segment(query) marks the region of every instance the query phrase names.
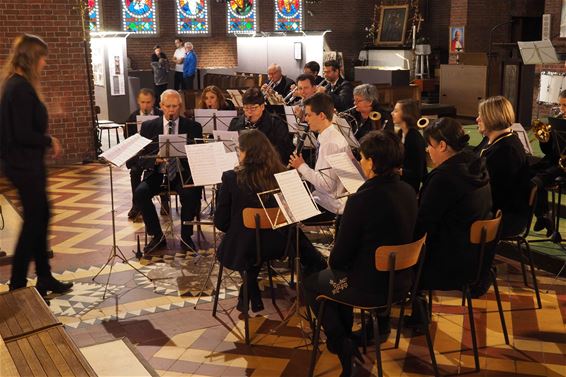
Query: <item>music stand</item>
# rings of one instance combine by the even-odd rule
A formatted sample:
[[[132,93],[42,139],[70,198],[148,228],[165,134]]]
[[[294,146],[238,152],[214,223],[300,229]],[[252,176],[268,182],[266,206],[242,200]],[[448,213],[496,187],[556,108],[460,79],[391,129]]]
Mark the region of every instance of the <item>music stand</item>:
[[[211,134],[216,130],[221,130],[228,131],[230,121],[237,116],[237,110],[227,110],[205,109],[195,109],[195,121],[202,125],[203,133]]]
[[[332,123],[337,129],[344,137],[352,149],[358,149],[360,146],[360,144],[353,132],[351,126],[346,119],[340,117],[334,116]]]
[[[531,41],[525,42],[519,41],[517,42],[521,55],[523,62],[523,64],[527,65],[542,64],[548,64],[559,63],[555,50],[550,40],[543,40],[539,41]]]
[[[110,184],[111,204],[112,234],[112,246],[107,261],[96,274],[92,279],[93,282],[109,264],[110,270],[105,285],[103,296],[104,300],[108,287],[110,278],[116,257],[124,263],[127,263],[130,267],[150,281],[153,280],[136,267],[131,264],[117,245],[116,240],[115,215],[115,210],[113,190],[113,166],[119,167],[124,165],[126,161],[134,156],[147,145],[151,143],[151,140],[144,138],[140,135],[136,134],[101,154],[100,158],[107,162],[109,169]]]

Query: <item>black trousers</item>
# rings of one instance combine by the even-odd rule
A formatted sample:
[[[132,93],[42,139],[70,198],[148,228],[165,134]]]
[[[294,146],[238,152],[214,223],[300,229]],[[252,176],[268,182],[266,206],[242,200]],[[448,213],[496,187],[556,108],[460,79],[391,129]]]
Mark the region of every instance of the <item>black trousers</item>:
[[[534,210],[534,214],[538,217],[545,215],[549,211],[547,186],[552,185],[557,177],[565,175],[565,173],[559,166],[555,165],[545,164],[544,160],[530,167],[534,176],[533,180],[537,186],[537,197]]]
[[[194,89],[193,85],[195,76],[193,75],[191,76],[187,76],[189,77],[184,76],[183,79],[184,90],[189,90]]]
[[[136,164],[130,168],[130,179],[132,195],[132,205],[135,205],[134,200],[135,191],[137,187],[138,187],[142,180],[143,168],[142,168]]]
[[[143,219],[148,233],[154,236],[160,236],[163,234],[155,206],[152,201],[153,196],[157,195],[161,190],[161,186],[163,182],[163,173],[152,172],[146,176],[142,182],[137,187],[134,194],[134,202],[142,212]],[[170,184],[171,189],[177,192],[181,203],[181,222],[190,221],[194,219],[199,211],[202,193],[202,187],[183,188],[179,173]],[[188,241],[193,233],[193,225],[181,225],[181,237],[184,242]]]
[[[11,289],[25,287],[27,282],[27,272],[32,258],[35,262],[38,281],[51,276],[51,269],[49,263],[47,251],[48,247],[47,243],[48,227],[50,212],[46,188],[47,182],[46,171],[43,166],[33,170],[26,170],[16,169],[6,166],[5,172],[8,178],[17,189],[23,209],[23,223],[12,262]]]
[[[178,91],[184,89],[185,87],[184,88],[183,72],[181,72],[175,71],[174,78],[174,89]]]

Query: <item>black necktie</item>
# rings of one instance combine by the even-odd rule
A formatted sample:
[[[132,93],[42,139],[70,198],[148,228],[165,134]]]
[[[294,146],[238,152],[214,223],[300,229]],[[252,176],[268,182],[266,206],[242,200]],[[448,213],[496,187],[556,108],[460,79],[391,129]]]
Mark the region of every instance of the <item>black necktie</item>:
[[[167,176],[170,182],[175,178],[177,171],[176,159],[172,159],[170,158],[167,163]],[[174,123],[171,119],[168,123],[168,134],[172,136],[174,129]]]

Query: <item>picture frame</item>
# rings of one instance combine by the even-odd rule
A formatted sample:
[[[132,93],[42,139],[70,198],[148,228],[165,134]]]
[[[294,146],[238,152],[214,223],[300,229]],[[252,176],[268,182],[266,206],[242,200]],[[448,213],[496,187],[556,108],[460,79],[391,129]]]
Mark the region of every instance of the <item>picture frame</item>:
[[[379,29],[376,41],[376,46],[400,46],[404,44],[405,40],[409,9],[409,4],[399,5],[382,6],[381,8],[379,22]]]
[[[465,52],[465,27],[461,26],[449,26],[449,50],[450,54],[455,54]]]

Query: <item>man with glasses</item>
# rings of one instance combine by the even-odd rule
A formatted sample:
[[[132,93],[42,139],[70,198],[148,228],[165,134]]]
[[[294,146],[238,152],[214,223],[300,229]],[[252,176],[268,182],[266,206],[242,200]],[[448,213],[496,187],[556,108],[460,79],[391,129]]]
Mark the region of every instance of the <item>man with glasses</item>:
[[[329,83],[326,87],[318,87],[317,91],[321,93],[328,93],[332,98],[335,108],[339,113],[348,109],[353,106],[353,87],[351,83],[340,76],[340,63],[335,60],[329,60],[324,63],[323,71],[324,77]]]
[[[358,125],[355,137],[359,140],[372,130],[384,128],[393,132],[394,128],[390,113],[391,112],[380,106],[378,99],[378,92],[376,86],[369,84],[363,84],[354,88],[353,92],[355,108],[350,113],[355,119]],[[374,121],[369,118],[371,112],[377,112],[381,114],[381,117],[379,121]]]
[[[286,124],[276,115],[271,114],[265,111],[265,106],[264,97],[259,88],[250,88],[243,94],[243,103],[244,115],[232,119],[229,127],[229,131],[241,131],[249,129],[257,129],[265,134],[275,148],[279,152],[282,162],[286,164],[293,149],[292,140]]]

